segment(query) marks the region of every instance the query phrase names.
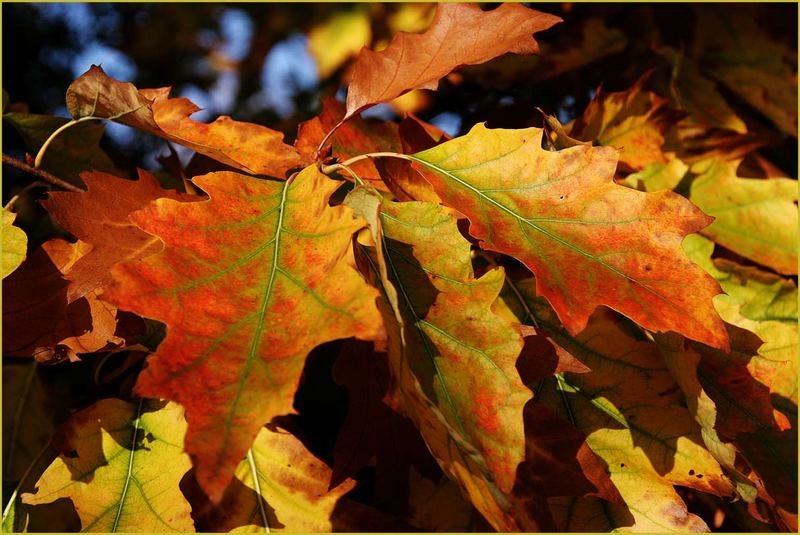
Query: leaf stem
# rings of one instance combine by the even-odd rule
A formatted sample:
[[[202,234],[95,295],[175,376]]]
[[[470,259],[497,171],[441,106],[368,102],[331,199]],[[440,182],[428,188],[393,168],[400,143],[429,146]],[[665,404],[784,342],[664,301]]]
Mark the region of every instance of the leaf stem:
[[[337,123],[324,137],[320,143],[317,149],[317,156],[319,159],[319,156],[326,143],[336,130],[343,125],[346,119],[343,119]]]
[[[270,533],[271,532],[263,501],[264,501],[261,492],[259,477],[259,473],[256,466],[252,450],[252,448],[249,448],[247,454],[247,458],[254,484],[254,489],[257,497],[256,498],[258,503],[260,514],[264,523],[265,532]]]
[[[356,156],[343,162],[330,165],[321,165],[320,169],[322,173],[329,174],[336,171],[341,168],[345,168],[359,161],[365,160],[370,158],[389,157],[407,160],[408,161],[417,161],[416,159],[410,156],[393,152],[377,152],[373,153],[369,153]]]
[[[86,191],[57,177],[46,171],[31,166],[4,153],[2,155],[2,162],[41,179],[50,184],[74,192],[83,192]]]
[[[39,150],[35,158],[34,163],[35,168],[40,168],[45,152],[54,139],[62,132],[75,125],[86,121],[99,119],[98,117],[88,116],[77,119],[72,119],[51,133]]]

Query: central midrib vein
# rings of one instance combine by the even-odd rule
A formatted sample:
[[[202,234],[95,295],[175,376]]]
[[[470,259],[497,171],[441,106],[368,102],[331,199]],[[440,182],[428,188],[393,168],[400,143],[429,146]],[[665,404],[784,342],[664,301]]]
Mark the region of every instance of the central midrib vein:
[[[269,277],[260,309],[248,356],[243,369],[237,390],[225,423],[222,445],[219,451],[217,466],[222,465],[222,458],[227,448],[232,423],[244,386],[246,378],[255,360],[264,326],[264,322],[278,270],[278,261],[280,246],[281,233],[283,229],[283,221],[288,191],[292,180],[287,180],[282,191],[275,233],[273,240],[273,254]]]
[[[668,303],[673,304],[669,300],[651,288],[586,251],[572,243],[550,232],[515,213],[510,209],[470,184],[464,181],[449,171],[439,167],[436,165],[411,155],[406,155],[412,160],[428,167],[448,177],[511,216],[521,222],[537,231],[543,235],[559,243],[565,247],[593,260],[602,266],[619,276],[626,279],[653,294]]]
[[[120,497],[118,509],[111,528],[111,532],[116,532],[118,527],[124,505],[126,499],[127,493],[132,476],[133,465],[136,446],[136,441],[140,425],[140,421],[144,399],[140,399],[135,417],[134,424],[133,437],[131,443],[131,449],[125,481]]]

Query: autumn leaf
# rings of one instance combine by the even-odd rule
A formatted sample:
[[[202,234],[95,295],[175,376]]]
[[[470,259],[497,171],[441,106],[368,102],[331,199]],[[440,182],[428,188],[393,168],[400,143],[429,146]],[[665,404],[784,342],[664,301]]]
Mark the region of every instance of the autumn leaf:
[[[397,125],[393,122],[353,118],[341,126],[331,140],[331,155],[340,160],[345,160],[361,154],[376,152],[401,152],[402,148]],[[314,159],[319,145],[325,137],[344,117],[345,108],[342,103],[332,98],[323,99],[321,114],[300,124],[295,146],[301,154],[310,159]],[[382,180],[374,162],[368,159],[354,163],[350,168],[377,190],[388,191]]]
[[[504,4],[492,11],[484,12],[478,6],[470,4],[449,3],[439,4],[433,22],[423,34],[398,33],[386,48],[378,52],[363,48],[356,61],[348,91],[346,119],[375,104],[389,101],[412,89],[436,89],[440,79],[460,66],[483,63],[506,53],[525,54],[539,54],[539,47],[532,34],[548,29],[562,19],[515,4]]]
[[[754,261],[788,275],[797,274],[798,217],[797,212],[797,181],[786,178],[774,178],[766,180],[741,178],[737,176],[738,161],[709,160],[695,165],[692,170],[699,175],[692,183],[690,199],[705,212],[715,218],[714,222],[701,232],[718,243]]]
[[[67,296],[68,282],[64,277],[73,265],[87,253],[87,244],[80,242],[73,244],[60,240],[51,240],[33,252],[21,267],[3,281],[3,351],[7,355],[34,356],[42,362],[58,362],[66,359],[78,361],[78,354],[94,352],[110,346],[121,345],[124,341],[117,333],[117,308],[100,300],[96,290],[92,290],[69,302]]]
[[[394,203],[386,201],[381,206],[380,221],[384,238],[377,236],[383,250],[385,269],[378,267],[378,258],[366,260],[379,284],[397,297],[386,297],[396,310],[389,317],[399,314],[401,319],[389,334],[389,361],[406,412],[417,424],[431,451],[445,472],[456,479],[488,521],[499,529],[516,525],[507,512],[509,505],[498,504],[490,489],[499,487],[509,493],[514,482],[516,466],[524,460],[524,432],[521,408],[531,395],[522,384],[514,366],[522,346],[522,338],[513,324],[493,314],[490,307],[502,287],[503,273],[499,268],[477,279],[473,275],[469,255],[469,243],[460,236],[454,219],[447,209],[428,203]],[[535,521],[522,516],[523,525],[536,526]],[[476,371],[465,375],[464,366],[474,367]]]
[[[355,480],[348,479],[335,489],[328,490],[332,470],[322,461],[309,452],[300,440],[289,431],[280,427],[261,429],[247,456],[236,469],[235,479],[226,491],[220,503],[203,512],[201,519],[205,530],[221,532],[318,532],[376,530],[388,529],[387,518],[368,507],[348,499],[345,495],[356,486]]]
[[[73,184],[83,185],[79,175],[83,172],[94,170],[120,175],[125,174],[118,169],[110,158],[100,147],[100,141],[106,127],[98,121],[75,124],[64,130],[51,140],[41,162],[41,168]],[[29,152],[35,155],[55,131],[67,124],[69,119],[44,115],[28,114],[10,112],[3,115],[3,119],[9,122],[20,134]]]
[[[169,88],[139,90],[131,84],[118,81],[108,76],[100,67],[94,65],[69,86],[66,98],[67,108],[74,118],[94,117],[112,120],[147,132],[187,147],[237,169],[253,174],[283,178],[289,169],[304,166],[308,162],[292,147],[283,143],[283,134],[257,124],[235,121],[223,115],[209,125],[192,120],[189,116],[201,109],[186,98],[169,98]]]
[[[4,278],[13,272],[25,259],[27,252],[27,236],[23,230],[13,224],[16,218],[16,214],[5,208],[3,209],[2,248],[2,278]]]
[[[328,198],[340,185],[320,174],[316,167],[308,167],[289,182],[253,179],[233,172],[218,172],[193,179],[212,198],[208,201],[188,204],[162,198],[130,217],[133,222],[165,243],[164,251],[137,262],[127,262],[111,268],[116,282],[109,295],[123,309],[167,323],[167,335],[137,382],[136,391],[145,396],[156,396],[180,402],[186,409],[189,426],[185,448],[193,457],[199,484],[214,502],[219,501],[237,466],[263,424],[292,410],[292,399],[308,352],[323,342],[352,336],[374,341],[383,331],[374,302],[377,292],[369,287],[352,267],[350,236],[364,224],[346,207],[327,207]]]
[[[669,108],[669,100],[654,93],[646,91],[642,88],[650,75],[646,73],[630,89],[620,92],[604,93],[600,88],[581,116],[576,119],[569,131],[571,137],[585,141],[595,141],[601,145],[621,148],[619,162],[633,171],[641,171],[652,163],[668,164],[669,160],[662,148],[665,142],[665,132],[682,117],[682,113]]]
[[[67,278],[70,282],[68,289],[68,302],[72,302],[97,288],[104,288],[111,283],[110,267],[119,262],[129,260],[137,260],[158,252],[163,246],[158,239],[136,227],[128,218],[131,213],[144,207],[149,203],[159,198],[167,198],[186,202],[200,199],[199,197],[163,189],[153,175],[146,171],[139,169],[139,179],[134,181],[95,171],[82,174],[82,179],[88,188],[86,192],[53,191],[41,204],[48,210],[64,229],[89,246],[87,252],[71,264]]]
[[[607,305],[652,331],[675,331],[717,347],[728,348],[727,336],[711,300],[720,291],[717,283],[687,258],[680,248],[682,238],[707,226],[711,220],[685,199],[671,192],[641,193],[612,183],[617,154],[613,148],[578,146],[554,153],[541,149],[542,129],[532,128],[521,130],[488,129],[480,123],[465,135],[409,157],[432,172],[428,179],[445,204],[460,211],[470,219],[470,234],[482,241],[482,247],[516,257],[537,275],[537,293],[550,301],[567,330],[575,335],[583,329],[596,306]],[[693,292],[684,291],[688,284]]]
[[[656,48],[656,52],[666,60],[672,67],[670,89],[672,97],[679,108],[688,112],[688,116],[683,121],[692,124],[731,130],[744,135],[748,130],[745,124],[730,107],[712,80],[705,77],[701,69],[692,59],[673,49],[665,46]]]
[[[141,400],[138,405],[115,399],[105,399],[74,415],[62,430],[58,445],[62,453],[38,480],[36,492],[23,495],[23,503],[33,505],[49,503],[61,498],[71,499],[81,520],[82,531],[103,532],[194,531],[194,524],[190,515],[191,508],[178,487],[180,480],[191,466],[189,458],[182,450],[186,426],[181,408],[177,405]]]
[[[535,296],[533,279],[512,282],[517,291],[503,296],[526,322],[535,321],[562,348],[572,354],[592,370],[586,373],[561,373],[542,382],[537,386],[534,399],[540,404],[551,408],[585,434],[588,445],[605,463],[612,480],[626,503],[628,511],[587,498],[550,500],[561,529],[595,531],[607,529],[604,518],[586,514],[587,509],[614,509],[615,524],[626,519],[635,530],[654,531],[694,531],[706,529],[701,519],[689,513],[672,485],[681,485],[720,496],[731,495],[732,488],[715,459],[703,448],[690,414],[680,403],[679,392],[655,345],[632,337],[611,313],[598,311],[580,334],[572,335],[560,327],[557,317],[542,299]],[[624,522],[611,528],[625,527]],[[581,519],[582,514],[593,520]]]
[[[695,29],[691,53],[703,66],[705,71],[728,89],[769,118],[779,129],[797,138],[797,50],[786,43],[775,40],[766,27],[759,27],[758,16],[751,6],[737,16],[709,11],[708,7],[694,6],[696,15],[694,19]]]

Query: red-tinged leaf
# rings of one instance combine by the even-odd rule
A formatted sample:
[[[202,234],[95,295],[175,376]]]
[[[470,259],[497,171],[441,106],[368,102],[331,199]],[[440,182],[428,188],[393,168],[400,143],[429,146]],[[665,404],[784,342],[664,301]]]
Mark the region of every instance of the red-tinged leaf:
[[[3,280],[3,350],[6,355],[34,356],[42,362],[57,362],[68,359],[77,361],[77,354],[92,353],[108,346],[121,345],[124,340],[117,335],[117,308],[100,300],[96,291],[92,290],[70,301],[68,295],[69,282],[64,278],[71,273],[71,267],[83,258],[90,246],[82,242],[71,244],[62,240],[52,240],[36,251],[11,275]]]
[[[383,201],[379,218],[383,236],[377,235],[376,248],[385,258],[371,255],[365,264],[381,284],[394,311],[383,309],[389,335],[389,362],[397,385],[400,407],[414,420],[437,461],[496,529],[504,530],[550,528],[549,512],[541,507],[542,497],[553,492],[582,495],[610,485],[596,458],[586,448],[581,452],[582,437],[573,434],[553,435],[545,414],[538,413],[515,368],[523,343],[515,320],[499,315],[492,309],[503,281],[503,271],[497,268],[476,279],[472,271],[468,242],[461,236],[451,211],[430,203],[396,203]],[[357,189],[347,201],[367,213],[367,204]],[[569,471],[578,478],[553,485],[555,473]],[[583,474],[584,468],[598,476],[587,481]]]
[[[363,154],[383,151],[402,152],[397,123],[355,118],[342,125],[331,139],[332,156],[341,161]],[[299,125],[295,147],[309,159],[315,159],[317,149],[327,133],[332,130],[344,117],[345,109],[342,103],[332,98],[323,99],[323,109],[320,115]],[[388,191],[381,178],[375,164],[370,158],[354,163],[351,167],[359,176],[381,191]]]
[[[227,171],[195,178],[194,183],[210,195],[209,201],[188,204],[162,198],[130,217],[138,226],[165,242],[165,250],[138,262],[127,262],[113,267],[115,283],[110,295],[122,308],[167,323],[167,335],[138,380],[136,390],[142,394],[178,401],[187,409],[188,430],[186,448],[194,459],[198,482],[213,501],[219,501],[235,469],[263,424],[292,410],[292,399],[308,352],[323,342],[353,336],[371,341],[379,337],[383,327],[374,303],[376,292],[367,285],[352,266],[350,236],[363,225],[346,206],[328,207],[328,198],[340,185],[320,174],[316,167],[307,167],[290,182],[259,180]]]
[[[201,109],[186,98],[168,98],[170,88],[148,89],[139,90],[131,84],[118,81],[108,76],[100,67],[93,65],[89,70],[71,84],[67,91],[66,101],[68,109],[74,118],[95,117],[108,119],[137,128],[182,145],[238,169],[252,174],[265,175],[283,178],[288,170],[309,163],[294,148],[284,143],[282,133],[256,124],[236,121],[226,116],[220,117],[211,124],[200,123],[189,117]]]
[[[87,191],[81,193],[64,191],[50,192],[50,198],[41,203],[52,214],[62,227],[88,245],[88,250],[72,263],[66,276],[70,282],[67,292],[67,300],[71,302],[98,288],[106,287],[111,281],[110,267],[120,261],[137,260],[159,251],[162,246],[161,241],[137,227],[127,218],[131,213],[144,207],[150,202],[159,198],[167,198],[187,202],[201,198],[163,189],[153,175],[143,170],[139,170],[139,179],[134,181],[95,171],[82,174],[81,178],[87,186]]]
[[[657,331],[674,331],[716,347],[727,349],[729,340],[711,299],[720,292],[718,283],[687,258],[680,245],[684,237],[707,226],[712,221],[684,198],[672,192],[641,193],[612,182],[617,159],[615,148],[579,146],[556,152],[542,150],[542,129],[490,130],[480,123],[468,134],[411,156],[418,164],[433,171],[428,178],[442,201],[470,218],[470,234],[482,241],[482,247],[515,256],[536,274],[537,293],[550,301],[569,333],[581,332],[595,308],[603,304],[628,316],[646,329]]]
[[[507,53],[524,54],[539,54],[539,47],[532,34],[545,30],[562,20],[558,17],[533,10],[517,4],[504,4],[495,10],[484,12],[477,5],[462,3],[439,4],[433,22],[423,34],[398,33],[387,48],[377,52],[364,48],[356,60],[347,96],[347,118],[374,104],[389,101],[412,89],[436,89],[440,79],[460,66],[479,64]]]

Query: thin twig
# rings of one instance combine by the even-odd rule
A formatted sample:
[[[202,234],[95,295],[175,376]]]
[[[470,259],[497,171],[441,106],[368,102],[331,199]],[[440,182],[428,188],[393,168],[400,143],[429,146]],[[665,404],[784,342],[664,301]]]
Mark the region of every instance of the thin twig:
[[[2,153],[2,162],[39,178],[52,185],[74,192],[84,192],[84,190],[59,178],[44,170],[35,168],[21,161],[7,155],[8,154]]]
[[[378,152],[372,153],[362,154],[351,158],[343,162],[330,165],[322,165],[320,168],[321,172],[328,174],[351,165],[359,161],[371,158],[388,157],[401,159],[409,161],[418,161],[407,155],[391,152]]]

